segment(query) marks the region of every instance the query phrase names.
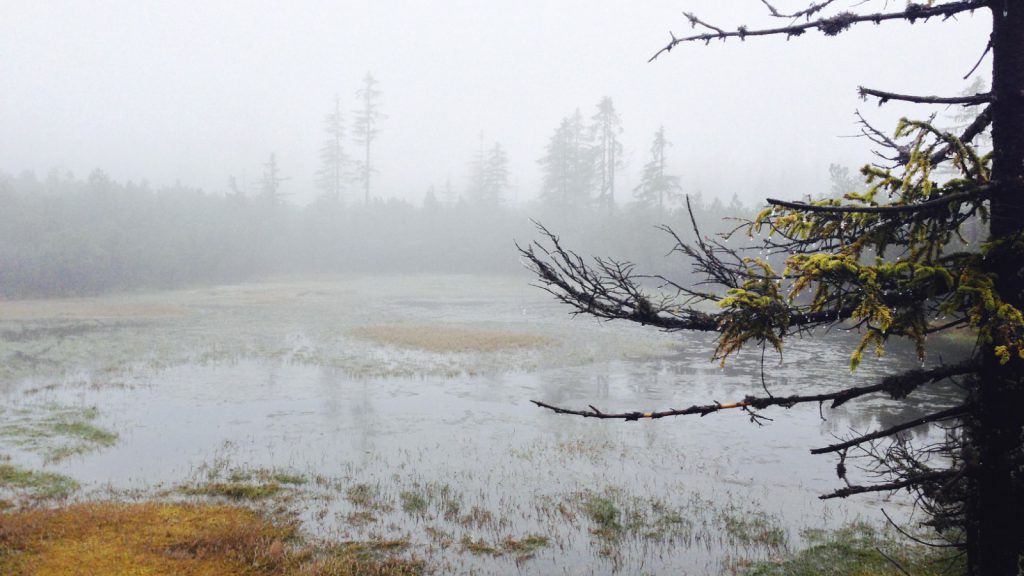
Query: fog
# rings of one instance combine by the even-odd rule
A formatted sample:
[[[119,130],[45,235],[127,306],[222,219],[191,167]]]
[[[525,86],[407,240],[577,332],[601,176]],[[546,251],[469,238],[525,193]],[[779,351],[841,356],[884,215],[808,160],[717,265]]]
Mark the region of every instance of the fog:
[[[963,400],[958,384],[924,386],[905,402],[877,396],[854,402],[791,404],[763,418],[749,395],[847,389],[965,355],[975,338],[957,329],[930,337],[928,358],[898,343],[847,371],[881,287],[864,293],[864,322],[808,334],[795,320],[784,353],[752,344],[718,364],[715,335],[665,331],[578,315],[537,286],[516,245],[557,246],[551,266],[583,269],[592,254],[649,290],[628,318],[641,323],[672,284],[710,289],[676,244],[737,229],[729,255],[759,253],[780,271],[785,256],[737,226],[773,198],[835,197],[858,188],[857,168],[875,158],[855,113],[888,134],[902,115],[962,127],[973,110],[861,101],[857,85],[897,92],[950,95],[982,89],[976,80],[990,77],[985,14],[920,25],[863,25],[831,39],[819,34],[685,45],[648,62],[670,39],[690,33],[684,8],[723,28],[771,26],[763,1],[479,0],[353,0],[164,2],[154,0],[0,1],[0,534],[37,534],[4,523],[26,509],[95,506],[82,526],[136,527],[134,522],[99,522],[106,502],[186,508],[202,516],[217,502],[269,512],[260,519],[297,529],[283,541],[260,535],[253,560],[235,545],[160,542],[153,556],[170,563],[206,559],[206,551],[229,550],[249,566],[286,566],[313,574],[335,560],[379,574],[738,574],[847,529],[882,533],[883,514],[914,523],[921,513],[908,493],[822,501],[824,492],[881,478],[843,450],[839,464],[807,452],[851,433],[890,427]],[[715,403],[697,419],[649,417],[609,425],[606,415]],[[0,565],[33,566],[36,543],[22,550],[0,537]],[[771,316],[742,300],[753,334],[782,318],[768,295]],[[122,544],[121,537],[90,536],[87,559],[69,558],[73,568]],[[564,417],[530,405],[589,406],[602,419]],[[843,0],[829,10],[895,10],[883,0]],[[945,429],[901,429],[900,441],[938,442]],[[977,243],[984,225],[972,219],[957,242]],[[784,290],[767,270],[756,290]],[[590,314],[604,306],[592,297],[576,304]],[[778,1],[780,11],[806,7],[805,0]],[[727,332],[746,323],[699,324]]]
[[[775,38],[685,46],[649,64],[646,60],[671,38],[690,30],[680,11],[690,10],[723,27],[766,23],[759,2],[653,1],[639,4],[605,0],[501,3],[464,1],[214,2],[190,5],[128,0],[95,2],[3,2],[0,34],[0,170],[5,173],[69,171],[81,178],[100,168],[117,182],[146,182],[155,187],[179,184],[217,194],[229,193],[229,177],[255,186],[271,153],[276,154],[289,203],[301,205],[314,201],[324,118],[338,96],[349,132],[361,80],[369,70],[380,82],[382,121],[372,154],[377,168],[372,196],[420,203],[429,186],[459,194],[467,187],[468,165],[482,143],[500,142],[507,151],[510,182],[506,202],[519,205],[536,198],[541,184],[539,161],[558,122],[578,109],[589,119],[601,97],[611,97],[622,120],[623,161],[617,202],[628,203],[647,157],[652,134],[663,124],[671,147],[668,162],[686,192],[753,203],[768,195],[796,197],[827,189],[829,163],[855,167],[869,159],[869,143],[856,137],[855,109],[886,130],[908,109],[859,101],[855,86],[945,94],[962,92],[969,81],[959,80],[975,64],[987,41],[985,15],[961,17],[955,22],[864,27],[831,39],[814,33],[788,41]],[[358,186],[351,185],[344,200],[359,202]],[[930,56],[944,54],[941,68]]]

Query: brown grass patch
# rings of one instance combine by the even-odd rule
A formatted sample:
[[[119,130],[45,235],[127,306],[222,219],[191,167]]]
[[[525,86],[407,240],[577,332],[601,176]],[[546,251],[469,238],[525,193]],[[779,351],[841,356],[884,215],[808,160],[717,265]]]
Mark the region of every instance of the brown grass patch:
[[[350,331],[353,336],[381,344],[439,353],[450,352],[492,352],[510,349],[535,348],[553,345],[556,341],[549,337],[533,334],[499,330],[437,325],[371,325],[358,327]]]
[[[88,503],[51,510],[37,510],[0,514],[0,573],[13,576],[27,575],[42,576],[76,574],[168,574],[192,576],[215,576],[249,575],[280,576],[304,574],[330,576],[362,573],[386,575],[420,574],[422,563],[392,557],[378,558],[362,552],[349,555],[319,551],[297,542],[295,525],[267,520],[245,508],[226,506],[149,503],[136,504]]]
[[[75,320],[94,319],[98,320],[139,319],[155,319],[186,316],[192,312],[187,307],[169,304],[159,298],[124,296],[119,299],[112,297],[88,297],[3,301],[3,305],[0,309],[0,320],[27,320],[31,319],[46,320]]]

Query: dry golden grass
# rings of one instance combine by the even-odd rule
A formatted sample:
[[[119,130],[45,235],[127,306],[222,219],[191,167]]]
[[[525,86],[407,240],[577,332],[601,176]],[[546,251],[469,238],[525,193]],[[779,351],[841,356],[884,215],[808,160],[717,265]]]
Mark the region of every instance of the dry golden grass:
[[[533,334],[498,330],[438,325],[414,325],[395,324],[391,325],[371,325],[358,327],[350,331],[353,336],[381,344],[438,353],[453,352],[493,352],[510,349],[537,348],[555,344],[555,340],[549,337]]]
[[[37,510],[0,514],[0,574],[12,576],[103,575],[160,575],[211,576],[260,575],[266,576],[378,574],[382,576],[402,576],[422,573],[422,564],[416,561],[379,557],[366,553],[340,554],[334,551],[321,552],[297,542],[294,524],[269,522],[244,507],[155,503],[130,504],[88,503],[51,510]]]
[[[153,297],[129,297],[118,298],[110,297],[2,301],[0,308],[0,320],[76,320],[91,319],[95,320],[152,319],[186,316],[192,312],[186,307],[170,304]]]

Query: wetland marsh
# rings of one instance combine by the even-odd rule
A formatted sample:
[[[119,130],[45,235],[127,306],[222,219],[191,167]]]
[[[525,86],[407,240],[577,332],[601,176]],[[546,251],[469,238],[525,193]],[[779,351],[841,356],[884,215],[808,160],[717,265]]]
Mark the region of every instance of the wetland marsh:
[[[940,403],[949,388],[926,391],[912,404],[873,399],[835,409],[807,407],[765,412],[772,420],[758,427],[744,413],[620,423],[553,415],[530,404],[531,399],[572,407],[596,406],[603,410],[655,409],[737,399],[761,389],[760,351],[745,351],[722,368],[711,360],[712,337],[698,334],[666,334],[636,326],[575,318],[525,277],[403,276],[292,280],[96,298],[4,302],[0,309],[0,489],[7,508],[26,509],[61,501],[145,501],[238,503],[292,519],[306,537],[321,542],[368,542],[437,573],[522,574],[718,574],[757,560],[777,558],[805,545],[805,530],[834,530],[858,522],[881,525],[880,507],[902,522],[912,518],[912,506],[899,495],[822,502],[817,496],[838,487],[833,461],[807,452],[853,430],[866,431]],[[820,338],[788,341],[785,358],[766,361],[766,383],[774,394],[789,394],[810,383],[847,387],[918,362],[895,346],[885,358],[867,360],[855,374],[847,368],[854,337],[838,332]]]

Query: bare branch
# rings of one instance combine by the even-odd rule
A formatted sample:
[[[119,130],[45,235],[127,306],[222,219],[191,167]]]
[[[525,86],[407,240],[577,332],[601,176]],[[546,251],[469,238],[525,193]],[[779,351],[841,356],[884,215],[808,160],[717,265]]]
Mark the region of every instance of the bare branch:
[[[860,86],[857,91],[861,97],[866,99],[869,96],[874,97],[879,99],[879,105],[883,104],[890,100],[895,100],[923,104],[956,104],[970,106],[993,102],[993,95],[990,93],[979,93],[974,95],[953,97],[921,96],[908,95],[867,88]]]
[[[602,412],[590,405],[588,410],[576,410],[559,407],[535,400],[530,401],[537,406],[551,410],[555,413],[602,419],[615,419],[627,421],[636,421],[642,419],[657,419],[674,416],[697,415],[704,416],[721,410],[750,408],[761,409],[771,406],[781,406],[787,408],[803,403],[815,402],[819,403],[831,401],[831,407],[835,408],[852,399],[874,393],[885,392],[893,399],[901,399],[919,386],[954,376],[968,373],[976,369],[976,364],[970,360],[963,363],[945,366],[927,370],[915,370],[901,374],[884,378],[881,383],[872,386],[852,387],[835,392],[822,394],[761,397],[747,396],[741,401],[729,403],[716,402],[709,404],[691,406],[687,408],[658,411],[634,411],[619,413]]]
[[[692,14],[684,14],[693,27],[701,26],[712,31],[710,32],[678,38],[673,35],[672,40],[650,58],[649,62],[655,60],[664,52],[669,52],[680,43],[700,41],[706,43],[716,39],[723,40],[734,38],[744,39],[749,36],[761,36],[782,35],[788,38],[801,35],[810,30],[819,30],[826,35],[831,36],[837,35],[855,24],[870,22],[877,24],[891,20],[904,20],[912,22],[938,17],[948,18],[962,12],[971,11],[986,7],[986,2],[979,0],[966,0],[933,5],[910,3],[904,11],[890,13],[858,14],[843,12],[831,17],[824,17],[801,24],[775,28],[750,30],[742,26],[735,31],[727,31],[707,23]]]

